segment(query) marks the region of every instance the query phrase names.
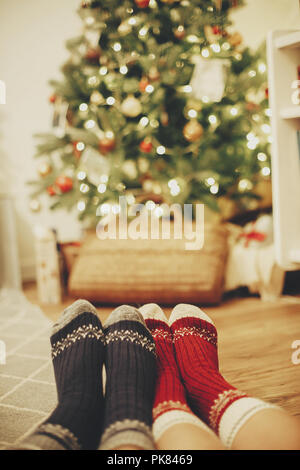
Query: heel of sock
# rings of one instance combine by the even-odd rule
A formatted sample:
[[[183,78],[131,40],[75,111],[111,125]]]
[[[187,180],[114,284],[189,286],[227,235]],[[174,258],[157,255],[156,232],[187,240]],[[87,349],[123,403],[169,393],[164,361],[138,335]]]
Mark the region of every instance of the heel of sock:
[[[151,428],[143,422],[136,420],[125,419],[125,420],[116,422],[107,428],[103,434],[99,449],[102,450],[111,450],[116,449],[122,446],[135,446],[145,450],[151,450],[155,449],[152,435]]]

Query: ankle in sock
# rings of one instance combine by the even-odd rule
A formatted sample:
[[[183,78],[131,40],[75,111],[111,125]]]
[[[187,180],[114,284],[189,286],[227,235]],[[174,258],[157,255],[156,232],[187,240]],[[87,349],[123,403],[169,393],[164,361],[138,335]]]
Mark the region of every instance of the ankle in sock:
[[[104,406],[102,383],[102,368],[104,360],[104,335],[101,323],[97,315],[96,309],[88,302],[84,300],[78,300],[64,311],[59,321],[53,326],[51,338],[52,356],[58,396],[58,405],[45,422],[38,426],[32,435],[26,438],[23,444],[24,446],[45,449],[96,449],[99,443],[103,418]]]
[[[144,449],[154,449],[154,444],[151,430],[152,418],[152,407],[154,396],[156,373],[156,363],[155,344],[142,316],[138,310],[127,305],[123,305],[114,310],[110,315],[104,326],[106,341],[106,357],[105,361],[106,377],[104,431],[102,436],[100,449],[112,450],[126,445],[135,446]]]
[[[193,413],[187,403],[186,394],[184,387],[181,380],[175,357],[175,352],[173,346],[172,334],[167,319],[162,310],[157,304],[147,304],[139,309],[142,314],[155,342],[157,358],[157,376],[155,396],[153,407],[153,434],[156,443],[166,431],[174,425],[186,423],[194,425],[211,432],[209,428],[197,417]]]
[[[249,397],[243,392],[230,385],[219,372],[217,344],[217,332],[212,320],[201,310],[196,306],[185,304],[179,304],[173,310],[169,320],[169,324],[172,332],[177,363],[193,409],[197,415],[207,423],[219,436],[225,446],[230,448],[237,433],[249,418],[262,409],[276,407],[261,400]]]

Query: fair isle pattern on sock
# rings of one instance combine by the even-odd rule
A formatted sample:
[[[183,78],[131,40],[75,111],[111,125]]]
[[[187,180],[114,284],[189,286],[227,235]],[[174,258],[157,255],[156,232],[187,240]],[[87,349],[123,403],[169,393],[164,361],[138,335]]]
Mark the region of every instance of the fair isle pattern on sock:
[[[192,327],[183,327],[179,328],[175,331],[173,336],[174,340],[175,341],[182,337],[193,336],[198,336],[201,338],[203,338],[208,342],[216,346],[217,344],[217,336],[215,332],[216,331],[210,331],[209,329],[205,328],[199,328],[191,326]]]
[[[215,432],[218,432],[220,420],[224,412],[229,405],[239,398],[242,398],[246,396],[246,394],[236,389],[229,389],[231,390],[226,390],[218,395],[218,397],[214,400],[214,404],[211,407],[209,414],[209,421],[210,425]]]
[[[155,304],[147,304],[139,309],[142,314],[155,342],[157,359],[157,378],[155,396],[153,408],[153,434],[156,442],[159,440],[163,433],[176,424],[185,423],[189,423],[202,428],[207,428],[192,412],[187,403],[184,387],[181,381],[179,372],[175,358],[171,331],[168,325],[168,321],[160,307]]]
[[[85,325],[80,326],[60,340],[58,340],[52,345],[52,349],[51,354],[53,359],[63,352],[66,349],[71,346],[76,342],[82,340],[86,338],[95,338],[93,339],[104,341],[104,334],[101,328],[97,326],[90,323]]]
[[[156,361],[155,344],[142,316],[138,310],[132,307],[124,305],[114,310],[110,315],[104,326],[106,341],[106,358],[105,362],[106,372],[106,379],[104,429],[101,441],[100,450],[110,450],[126,445],[133,445],[145,449],[154,449],[154,443],[151,429],[152,421],[152,408],[154,396],[156,373]]]
[[[225,446],[230,447],[239,429],[251,416],[261,409],[274,407],[262,401],[248,397],[248,395],[232,386],[224,379],[219,370],[217,346],[217,332],[212,320],[196,306],[185,304],[179,304],[174,308],[169,320],[174,342],[176,358],[193,410],[202,419],[218,434]]]

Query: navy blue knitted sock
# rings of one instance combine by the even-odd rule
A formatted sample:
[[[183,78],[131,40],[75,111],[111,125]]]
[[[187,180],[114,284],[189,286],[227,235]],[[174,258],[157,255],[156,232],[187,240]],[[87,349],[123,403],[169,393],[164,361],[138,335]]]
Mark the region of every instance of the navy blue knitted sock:
[[[57,323],[53,326],[51,338],[52,356],[58,395],[58,404],[47,420],[38,427],[33,434],[22,443],[23,448],[58,449],[97,449],[101,435],[104,407],[104,402],[102,384],[102,370],[104,359],[104,335],[101,323],[97,315],[96,309],[88,302],[84,300],[78,300],[65,310]]]
[[[143,449],[154,449],[154,444],[152,434],[152,408],[155,388],[156,366],[155,343],[139,311],[132,307],[123,305],[113,311],[104,325],[106,345],[106,356],[105,360],[106,374],[105,411],[103,431],[100,449],[113,449],[128,445],[133,445]]]

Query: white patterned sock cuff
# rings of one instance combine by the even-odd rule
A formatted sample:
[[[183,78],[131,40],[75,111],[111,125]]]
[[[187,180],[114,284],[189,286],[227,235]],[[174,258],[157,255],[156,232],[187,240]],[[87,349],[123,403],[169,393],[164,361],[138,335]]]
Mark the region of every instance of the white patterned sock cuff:
[[[220,421],[219,428],[219,437],[222,442],[227,448],[231,448],[234,440],[238,432],[247,421],[255,414],[260,411],[264,409],[274,408],[279,409],[276,405],[270,404],[258,399],[249,397],[242,397],[231,404],[225,411]]]
[[[166,412],[161,415],[154,421],[152,430],[155,442],[157,442],[166,431],[173,426],[179,424],[191,424],[196,426],[215,436],[212,430],[203,422],[193,414],[185,411],[179,410],[171,410]]]

